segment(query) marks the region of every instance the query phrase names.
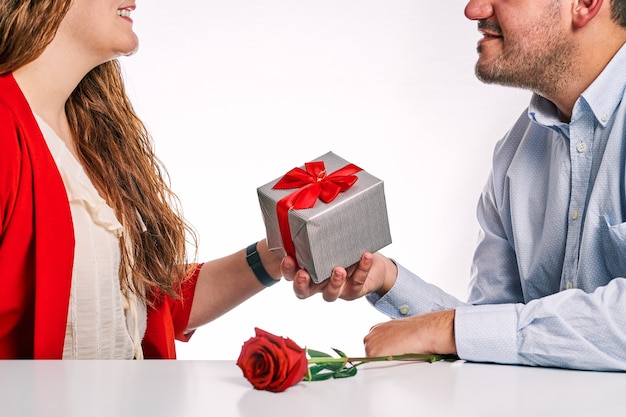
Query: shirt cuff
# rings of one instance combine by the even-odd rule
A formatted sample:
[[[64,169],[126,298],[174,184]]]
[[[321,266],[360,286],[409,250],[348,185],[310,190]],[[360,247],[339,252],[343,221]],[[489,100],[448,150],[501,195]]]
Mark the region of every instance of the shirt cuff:
[[[379,296],[375,293],[371,293],[366,296],[367,300],[379,311],[393,318],[398,318],[412,316],[429,312],[442,310],[446,308],[438,293],[433,285],[427,283],[417,276],[396,262],[398,273],[396,281],[391,289],[382,297]]]
[[[517,344],[518,305],[512,304],[497,304],[493,305],[466,305],[456,307],[455,320],[455,337],[458,356],[462,359],[474,362],[490,362],[504,364],[521,364]]]

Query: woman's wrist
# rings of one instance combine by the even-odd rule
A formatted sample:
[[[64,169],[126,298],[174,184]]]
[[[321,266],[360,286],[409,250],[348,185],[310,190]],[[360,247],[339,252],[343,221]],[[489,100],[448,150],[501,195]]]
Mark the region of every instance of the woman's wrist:
[[[246,252],[246,259],[248,264],[255,274],[258,280],[265,286],[270,286],[279,281],[280,281],[281,275],[280,266],[281,258],[269,250],[265,239],[261,240],[261,241],[254,243],[247,247]]]

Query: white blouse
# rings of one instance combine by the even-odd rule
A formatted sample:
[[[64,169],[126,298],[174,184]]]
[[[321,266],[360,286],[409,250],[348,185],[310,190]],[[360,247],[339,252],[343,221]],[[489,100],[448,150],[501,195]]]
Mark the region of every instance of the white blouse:
[[[119,281],[120,255],[119,238],[123,233],[123,227],[116,217],[114,211],[100,196],[81,165],[58,136],[40,117],[36,116],[37,121],[63,180],[69,200],[75,235],[75,249],[71,290],[63,356],[64,359],[142,359],[141,343],[146,327],[146,305],[131,291],[122,292]]]

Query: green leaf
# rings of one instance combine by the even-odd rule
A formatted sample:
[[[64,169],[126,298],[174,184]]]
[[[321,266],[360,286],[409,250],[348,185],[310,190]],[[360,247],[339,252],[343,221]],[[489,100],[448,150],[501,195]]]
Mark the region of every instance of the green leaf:
[[[347,358],[347,355],[338,349],[334,348],[332,348],[339,356],[343,358]]]
[[[314,375],[320,373],[320,372],[329,369],[325,366],[327,365],[314,365],[309,368],[309,372]]]
[[[335,372],[334,377],[335,378],[346,378],[355,376],[357,373],[357,368],[355,367],[348,367],[350,368],[345,368],[339,371]]]
[[[312,375],[310,381],[319,381],[326,380],[330,379],[334,377],[335,373],[331,372],[325,372],[327,373],[323,373]]]
[[[325,369],[333,371],[339,370],[345,366],[345,363],[341,362],[332,362],[328,363],[318,363],[311,366],[311,368],[321,368],[321,370]]]
[[[310,349],[307,349],[306,351],[311,358],[331,358],[332,356],[326,353]]]

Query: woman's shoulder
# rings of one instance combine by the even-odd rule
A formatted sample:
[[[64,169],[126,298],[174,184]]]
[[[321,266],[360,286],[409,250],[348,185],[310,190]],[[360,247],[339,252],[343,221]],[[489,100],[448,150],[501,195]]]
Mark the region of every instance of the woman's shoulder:
[[[0,150],[0,184],[4,188],[13,182],[10,179],[15,177],[16,173],[20,172],[20,167],[25,146],[26,134],[20,126],[19,106],[24,104],[18,102],[24,97],[16,96],[15,89],[19,90],[12,78],[7,75],[2,75],[0,78]]]
[[[23,135],[20,133],[20,129],[17,117],[14,110],[6,101],[2,99],[3,94],[0,93],[0,149],[3,149],[0,153],[0,169],[7,168],[6,164],[10,163],[12,159],[18,155],[22,147],[20,142]]]
[[[16,154],[25,147],[25,142],[36,128],[36,122],[29,106],[17,83],[11,74],[0,75],[0,147],[5,158]],[[0,156],[0,161],[2,161],[2,156]]]

